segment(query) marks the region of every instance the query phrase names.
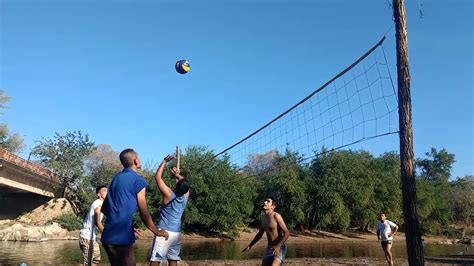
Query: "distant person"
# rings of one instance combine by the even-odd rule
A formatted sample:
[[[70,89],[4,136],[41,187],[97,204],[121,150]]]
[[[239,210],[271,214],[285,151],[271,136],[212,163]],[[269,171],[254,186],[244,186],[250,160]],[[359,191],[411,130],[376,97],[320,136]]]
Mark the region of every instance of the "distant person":
[[[83,258],[83,265],[96,265],[100,263],[101,256],[100,252],[100,248],[98,243],[96,239],[98,232],[102,232],[104,227],[101,221],[103,217],[103,215],[100,211],[104,200],[107,194],[107,186],[100,186],[96,188],[97,198],[92,204],[88,212],[84,217],[82,229],[81,228],[80,233],[79,244],[82,252]]]
[[[384,252],[385,257],[387,261],[389,266],[393,265],[393,257],[391,252],[391,248],[393,243],[393,237],[397,231],[398,230],[398,226],[394,223],[386,219],[386,215],[382,212],[379,217],[379,221],[378,219],[376,225],[377,233],[377,237],[379,241],[381,241],[382,248]]]
[[[265,199],[263,207],[265,214],[259,231],[251,242],[242,252],[250,250],[253,245],[259,241],[265,231],[267,238],[267,247],[263,256],[262,265],[280,265],[284,262],[287,251],[287,246],[286,242],[290,234],[283,219],[280,214],[274,211],[277,205],[275,200],[272,196]]]
[[[132,222],[134,214],[138,206],[140,216],[146,227],[156,235],[168,239],[168,234],[166,231],[157,229],[147,209],[147,205],[145,195],[148,184],[143,177],[136,173],[141,167],[141,163],[138,154],[132,149],[126,149],[121,152],[119,157],[124,169],[120,172],[114,175],[110,184],[108,194],[104,201],[101,211],[106,217],[104,228],[102,235],[101,241],[110,261],[111,265],[135,265],[135,256],[133,250],[133,244],[137,236],[137,229],[133,228]]]
[[[162,194],[162,204],[160,208],[160,219],[157,226],[168,233],[169,239],[165,242],[163,238],[155,237],[153,242],[150,257],[150,265],[158,265],[167,261],[170,266],[176,266],[177,262],[181,260],[180,256],[181,240],[181,218],[185,209],[189,196],[189,186],[180,173],[180,170],[175,167],[171,169],[172,174],[176,177],[176,183],[173,189],[169,188],[163,180],[162,177],[163,171],[167,163],[175,158],[169,155],[168,154],[162,161],[156,173],[155,180]]]

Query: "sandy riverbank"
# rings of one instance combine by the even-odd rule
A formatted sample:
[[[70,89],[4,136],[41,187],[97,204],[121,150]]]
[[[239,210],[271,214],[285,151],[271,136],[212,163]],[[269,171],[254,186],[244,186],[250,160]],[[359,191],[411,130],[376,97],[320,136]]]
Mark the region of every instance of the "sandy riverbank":
[[[303,232],[292,232],[290,237],[288,240],[289,243],[296,242],[376,242],[377,238],[374,232],[350,232],[343,234],[317,230],[306,230]],[[210,237],[192,233],[183,233],[182,237],[183,241],[197,241],[201,240],[212,241],[231,241],[231,240],[215,237]],[[455,243],[456,240],[441,236],[427,236],[423,238],[427,244],[446,244]],[[257,229],[246,229],[240,232],[239,237],[235,238],[234,241],[251,241],[257,232]],[[405,236],[403,232],[400,232],[394,236],[398,242],[405,242]],[[147,231],[142,233],[142,238],[147,239],[153,237],[152,232]]]
[[[21,241],[31,241],[60,240],[71,240],[78,239],[79,231],[67,231],[61,228],[56,224],[45,226],[35,226],[16,222],[8,225],[3,224],[0,233],[0,239],[4,241],[12,240]],[[288,241],[289,243],[296,242],[376,242],[377,238],[374,232],[350,232],[343,234],[317,230],[306,230],[303,232],[292,232]],[[230,239],[220,237],[210,236],[194,233],[182,233],[182,241],[231,241]],[[426,244],[455,244],[457,240],[441,236],[428,236],[424,237]],[[257,229],[247,228],[240,232],[239,236],[232,241],[246,241],[247,242],[251,241],[257,232]],[[148,230],[142,230],[140,239],[153,239],[153,234]],[[399,233],[395,236],[398,242],[406,241],[404,233]]]

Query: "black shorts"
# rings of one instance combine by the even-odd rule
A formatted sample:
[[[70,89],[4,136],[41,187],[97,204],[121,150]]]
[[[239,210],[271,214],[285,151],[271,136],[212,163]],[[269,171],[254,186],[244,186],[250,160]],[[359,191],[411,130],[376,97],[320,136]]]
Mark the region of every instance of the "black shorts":
[[[391,245],[392,244],[392,240],[387,240],[389,241],[381,241],[382,248],[383,247],[384,247],[388,245]]]

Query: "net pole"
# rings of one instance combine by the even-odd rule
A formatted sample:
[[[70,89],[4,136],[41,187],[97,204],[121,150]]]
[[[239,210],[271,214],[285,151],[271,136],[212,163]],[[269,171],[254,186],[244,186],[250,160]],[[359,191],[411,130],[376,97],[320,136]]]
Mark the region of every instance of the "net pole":
[[[180,169],[180,151],[178,146],[176,146],[176,166],[179,171]]]
[[[415,171],[413,141],[412,116],[412,110],[410,90],[410,78],[408,58],[407,29],[404,0],[393,0],[393,8],[396,31],[397,72],[398,80],[399,116],[400,159],[401,163],[401,177],[403,201],[403,210],[405,225],[405,233],[409,265],[424,265],[424,259],[419,221],[416,205],[416,192]]]

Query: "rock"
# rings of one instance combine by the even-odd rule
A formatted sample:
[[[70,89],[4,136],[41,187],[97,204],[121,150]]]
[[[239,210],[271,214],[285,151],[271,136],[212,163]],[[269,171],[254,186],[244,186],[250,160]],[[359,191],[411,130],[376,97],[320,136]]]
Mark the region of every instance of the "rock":
[[[33,226],[25,227],[20,224],[15,224],[8,228],[0,230],[0,239],[3,241],[35,241],[44,241],[50,239],[71,239],[66,229],[62,229],[56,222],[52,224],[47,226]]]
[[[13,234],[13,239],[16,241],[20,241],[21,239],[21,233],[18,231],[14,231]]]
[[[6,232],[4,236],[2,237],[2,241],[6,241],[13,240],[12,238],[11,240],[11,237],[13,233],[11,232]]]
[[[36,228],[30,228],[28,231],[28,239],[27,237],[26,241],[35,241],[43,238],[43,234],[41,234],[39,230]]]
[[[457,241],[457,243],[462,244],[473,244],[473,240],[472,239],[468,237],[464,237],[464,238]]]

